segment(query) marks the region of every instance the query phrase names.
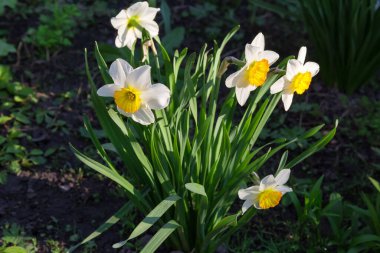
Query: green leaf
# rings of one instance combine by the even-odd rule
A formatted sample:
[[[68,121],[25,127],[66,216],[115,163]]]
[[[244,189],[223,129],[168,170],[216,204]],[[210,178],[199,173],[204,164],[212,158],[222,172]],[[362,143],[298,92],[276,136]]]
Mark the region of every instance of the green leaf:
[[[16,48],[11,44],[7,43],[4,39],[0,39],[0,57],[6,56],[10,53],[14,53],[16,52]],[[0,10],[1,8],[1,2],[0,4]],[[1,9],[0,12],[1,14]]]
[[[196,183],[187,183],[186,185],[185,183],[185,188],[190,191],[197,194],[207,197],[207,194],[206,193],[203,185]]]
[[[28,117],[23,114],[19,112],[17,113],[13,113],[13,115],[17,121],[18,121],[24,124],[30,124],[30,121]]]
[[[0,116],[0,124],[4,124],[13,118],[9,116]]]
[[[175,48],[178,48],[181,44],[184,38],[185,34],[185,28],[181,26],[182,27],[177,27],[172,30],[168,33],[162,38],[162,44],[166,46],[165,47],[168,52],[172,52]]]
[[[162,243],[168,238],[170,234],[176,230],[176,229],[181,226],[176,222],[177,221],[171,220],[165,224],[150,240],[145,246],[142,250],[141,253],[151,253],[155,252]]]
[[[25,249],[21,247],[15,246],[10,246],[12,247],[8,247],[4,249],[5,250],[1,252],[3,253],[27,253],[29,252]]]
[[[117,212],[108,219],[92,233],[83,240],[83,241],[69,249],[68,253],[71,253],[80,246],[94,239],[103,233],[115,224],[123,217],[125,216],[132,210],[133,204],[129,202],[128,202],[121,207]]]
[[[81,153],[70,144],[70,147],[78,159],[91,168],[112,180],[117,183],[125,189],[128,196],[140,210],[144,210],[147,205],[147,204],[141,193],[126,179],[118,174],[107,167],[97,162]]]
[[[376,180],[371,177],[368,177],[371,182],[376,189],[380,192],[380,183]]]
[[[30,155],[34,155],[38,156],[39,155],[43,155],[44,153],[42,150],[38,149],[32,149],[29,154]]]
[[[151,227],[166,213],[169,208],[173,205],[180,199],[181,199],[179,196],[175,195],[171,195],[164,200],[153,209],[136,227],[128,238],[127,240],[117,243],[113,245],[113,248],[119,248],[125,245],[128,241],[133,239],[139,236],[149,229]]]
[[[170,32],[171,30],[171,14],[170,9],[166,1],[164,0],[163,0],[160,7],[161,15],[163,19],[165,31],[166,34]]]

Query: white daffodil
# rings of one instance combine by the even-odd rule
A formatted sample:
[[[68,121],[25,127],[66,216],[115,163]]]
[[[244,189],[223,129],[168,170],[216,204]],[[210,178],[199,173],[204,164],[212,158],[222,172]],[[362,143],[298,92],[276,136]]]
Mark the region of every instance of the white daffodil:
[[[246,44],[245,51],[245,55],[246,63],[244,67],[238,71],[230,75],[226,80],[226,86],[229,88],[236,87],[236,95],[238,103],[242,106],[245,104],[250,94],[250,92],[261,86],[265,83],[271,65],[279,58],[278,54],[272,51],[264,50],[265,46],[265,41],[263,33],[259,33],[254,39],[251,44]]]
[[[301,47],[298,55],[297,59],[292,59],[288,61],[287,65],[286,74],[275,82],[270,89],[271,94],[274,94],[283,91],[282,98],[285,110],[286,111],[290,108],[293,99],[294,93],[303,94],[309,87],[313,77],[319,72],[319,65],[314,62],[308,62],[304,63],[305,61],[307,51],[306,47]]]
[[[149,33],[151,37],[157,36],[159,31],[159,26],[154,20],[157,13],[160,9],[156,8],[149,7],[148,2],[138,2],[134,4],[125,10],[121,10],[117,16],[111,19],[111,23],[114,28],[118,30],[118,35],[115,40],[115,45],[120,48],[126,46],[131,49],[136,40],[142,38],[142,30],[145,29]]]
[[[242,207],[243,214],[249,208],[253,205],[256,209],[266,209],[274,207],[278,205],[283,195],[288,192],[292,192],[292,189],[284,184],[289,180],[290,173],[290,169],[284,169],[279,172],[277,176],[269,175],[262,179],[259,185],[255,185],[251,187],[244,189],[239,190],[238,195],[240,199],[245,200]]]
[[[117,106],[118,111],[123,115],[131,118],[135,121],[141,124],[146,125],[153,123],[155,120],[154,115],[151,109],[157,110],[165,108],[169,104],[170,98],[170,90],[164,85],[159,83],[151,85],[150,66],[146,65],[133,69],[129,63],[122,59],[118,59],[111,64],[109,73],[115,83],[105,85],[98,89],[97,94],[104,97],[113,97]]]

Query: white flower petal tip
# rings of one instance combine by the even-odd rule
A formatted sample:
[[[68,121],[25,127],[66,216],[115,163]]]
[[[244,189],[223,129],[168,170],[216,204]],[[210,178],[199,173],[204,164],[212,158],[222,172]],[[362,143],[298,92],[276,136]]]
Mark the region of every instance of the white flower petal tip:
[[[285,111],[288,111],[292,103],[293,98],[294,94],[292,93],[288,94],[282,94],[282,99],[284,106]]]
[[[279,172],[277,176],[269,175],[265,177],[260,181],[260,185],[255,185],[245,189],[241,189],[237,192],[240,199],[245,200],[242,207],[242,213],[244,214],[252,205],[258,209],[265,209],[272,208],[276,206],[280,203],[282,196],[288,192],[292,192],[292,188],[285,185],[289,178],[290,174],[290,169],[284,169]]]
[[[301,62],[301,64],[304,64],[306,58],[307,48],[304,46],[300,48],[298,55],[297,60]]]
[[[101,87],[97,90],[97,94],[98,96],[107,97],[112,97],[114,96],[114,92],[121,89],[122,87],[123,86],[112,84],[108,84]]]
[[[283,169],[276,175],[275,180],[277,184],[282,185],[286,184],[289,179],[290,175],[290,169]]]
[[[251,45],[259,48],[261,52],[262,51],[263,51],[265,47],[265,40],[264,36],[261,32],[256,35],[256,36],[253,40],[251,44]]]
[[[163,109],[169,105],[171,93],[168,87],[159,83],[151,85],[151,67],[147,65],[141,66],[135,69],[127,62],[122,59],[116,59],[111,65],[109,72],[115,83],[102,86],[97,92],[99,96],[113,97],[118,109],[119,113],[127,117],[131,117],[134,121],[143,125],[148,125],[155,122],[155,118],[152,110]]]
[[[158,24],[154,20],[160,8],[154,8],[150,7],[147,1],[135,3],[125,10],[121,10],[116,17],[111,18],[111,23],[114,28],[118,30],[118,35],[115,40],[115,44],[118,48],[127,46],[132,51],[134,43],[137,39],[141,39],[142,35],[142,30],[144,29],[148,32],[151,37],[157,36],[159,32],[159,28]]]

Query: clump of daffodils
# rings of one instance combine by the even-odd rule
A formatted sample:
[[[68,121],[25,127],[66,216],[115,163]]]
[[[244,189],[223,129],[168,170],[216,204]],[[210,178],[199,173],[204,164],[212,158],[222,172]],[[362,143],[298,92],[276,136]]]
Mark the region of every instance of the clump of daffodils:
[[[302,47],[296,60],[287,58],[275,65],[280,57],[276,52],[265,49],[264,35],[260,32],[250,44],[245,45],[244,58],[240,60],[231,56],[221,59],[225,46],[240,27],[231,30],[221,44],[211,48],[203,47],[198,54],[187,55],[187,49],[169,54],[159,38],[159,26],[154,20],[159,9],[149,6],[147,2],[137,2],[110,20],[117,32],[115,47],[123,47],[128,59],[117,57],[107,65],[102,56],[102,47],[95,46],[95,53],[99,69],[104,83],[96,86],[91,76],[86,57],[86,70],[92,88],[91,99],[106,140],[99,140],[87,118],[85,127],[102,160],[98,162],[72,147],[76,156],[87,165],[120,186],[129,199],[123,207],[94,233],[70,250],[71,252],[82,244],[93,239],[119,220],[128,219],[130,210],[136,210],[146,216],[124,240],[114,244],[114,248],[124,247],[129,241],[134,240],[153,227],[155,234],[140,252],[154,252],[165,241],[170,250],[189,252],[213,253],[260,210],[274,208],[279,205],[284,195],[293,189],[286,185],[292,168],[328,143],[334,136],[336,127],[306,150],[288,161],[286,147],[293,142],[314,136],[323,127],[319,126],[293,140],[279,139],[261,146],[256,142],[282,97],[286,112],[290,107],[294,94],[302,95],[310,86],[312,79],[319,71],[318,63],[305,62],[306,48]],[[271,174],[259,180],[257,175],[263,167],[270,169],[272,157],[283,150],[277,175]],[[225,101],[221,101],[220,86],[223,81],[228,88],[233,88]],[[233,212],[231,208],[237,198],[244,200],[241,211]],[[236,123],[235,110],[240,105],[245,111],[243,117]],[[239,68],[227,77],[222,76],[233,63]],[[143,40],[140,54],[135,54],[135,42]],[[252,174],[258,178],[253,186],[247,179]],[[104,103],[102,96],[112,98],[113,103]],[[108,153],[116,154],[119,158],[116,164]],[[136,55],[143,56],[139,61]],[[154,53],[150,56],[149,49]]]

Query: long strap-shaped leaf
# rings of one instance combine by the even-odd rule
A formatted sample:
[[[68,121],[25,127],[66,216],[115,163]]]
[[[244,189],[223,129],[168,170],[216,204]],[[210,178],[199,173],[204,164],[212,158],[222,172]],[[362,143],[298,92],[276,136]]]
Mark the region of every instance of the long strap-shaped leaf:
[[[71,253],[80,246],[96,238],[115,224],[124,216],[128,213],[129,213],[133,206],[133,203],[129,202],[128,202],[121,207],[117,212],[108,219],[92,233],[83,240],[83,241],[72,247],[71,247],[67,253]]]
[[[150,240],[142,250],[141,253],[151,253],[155,252],[162,243],[168,238],[170,234],[176,230],[176,229],[181,226],[176,222],[177,221],[171,220],[165,224]]]
[[[70,144],[70,147],[78,159],[88,166],[93,169],[117,183],[125,189],[128,196],[141,211],[145,212],[148,206],[149,206],[141,193],[126,179],[114,171],[90,158],[86,156],[76,149]]]
[[[128,241],[133,239],[141,235],[142,234],[155,224],[166,212],[170,207],[175,203],[181,198],[177,195],[171,195],[164,200],[153,209],[136,227],[128,238],[128,239],[113,245],[113,248],[119,248],[125,245]]]

